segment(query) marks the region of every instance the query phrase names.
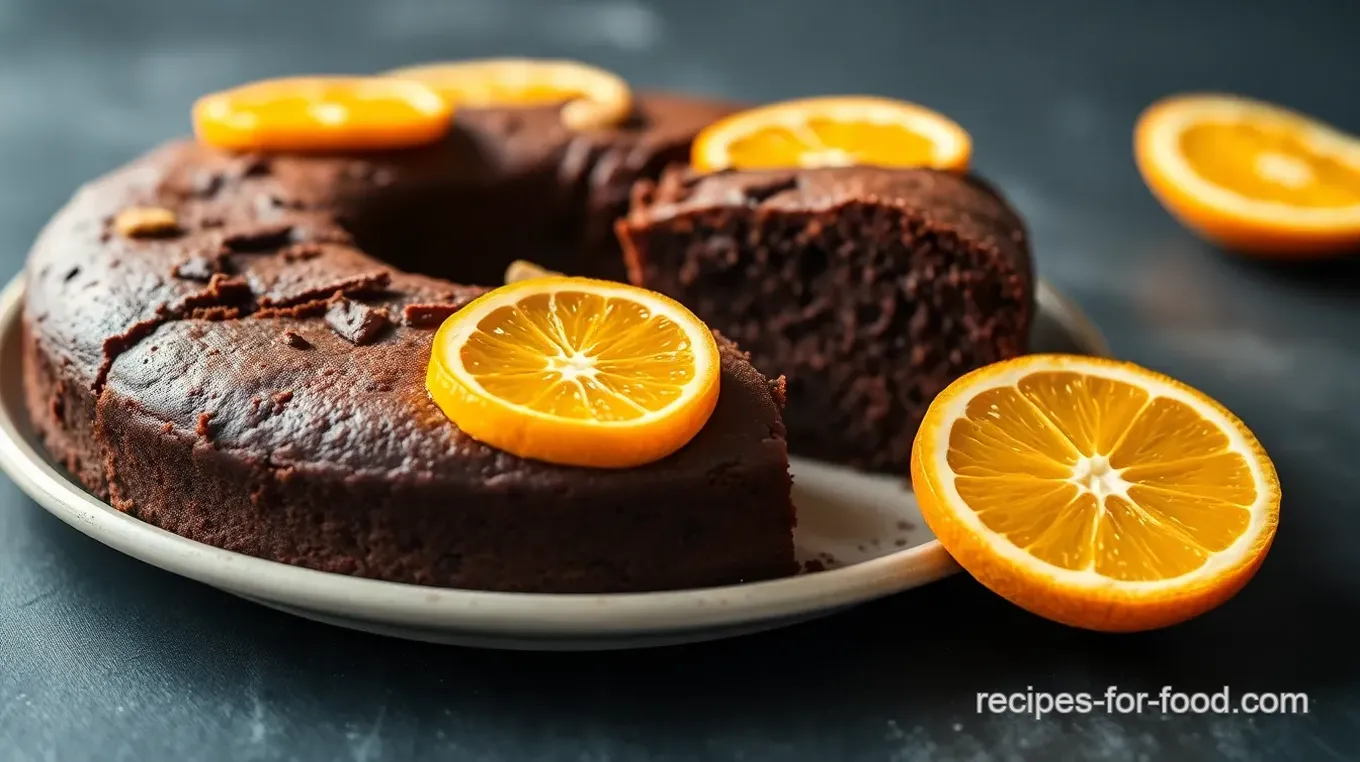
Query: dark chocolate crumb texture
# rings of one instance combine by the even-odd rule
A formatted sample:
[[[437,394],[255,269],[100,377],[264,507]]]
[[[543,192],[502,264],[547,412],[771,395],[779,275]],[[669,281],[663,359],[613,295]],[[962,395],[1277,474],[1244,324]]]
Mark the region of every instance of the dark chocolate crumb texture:
[[[474,284],[498,284],[512,259],[529,259],[563,272],[622,279],[623,263],[611,230],[635,182],[684,157],[695,131],[731,109],[726,104],[664,96],[642,96],[631,121],[617,128],[575,132],[565,129],[554,108],[461,111],[447,139],[424,148],[355,155],[233,155],[192,142],[173,142],[82,188],[40,235],[26,267],[25,378],[29,415],[50,453],[95,494],[142,521],[221,548],[315,569],[418,584],[507,591],[604,592],[673,589],[765,579],[795,572],[781,383],[759,374],[735,345],[721,339],[721,391],[716,411],[689,445],[661,461],[624,470],[572,468],[519,458],[470,439],[447,419],[426,394],[424,380],[434,328],[483,290]]]
[[[639,182],[630,214],[619,225],[632,282],[671,295],[749,351],[758,370],[788,375],[788,439],[793,453],[878,470],[907,474],[913,438],[930,401],[950,383],[969,370],[1024,353],[1034,315],[1034,280],[1026,231],[1019,216],[991,187],[976,178],[927,169],[844,167],[779,171],[726,171],[700,176],[686,169],[671,170],[658,182]]]

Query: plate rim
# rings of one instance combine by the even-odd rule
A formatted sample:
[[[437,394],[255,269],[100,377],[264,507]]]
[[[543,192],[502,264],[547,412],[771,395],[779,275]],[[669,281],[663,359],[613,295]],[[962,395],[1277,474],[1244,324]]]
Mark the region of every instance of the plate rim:
[[[48,461],[23,432],[28,423],[23,402],[6,399],[15,382],[0,384],[0,466],[24,492],[50,513],[100,543],[163,570],[244,596],[383,624],[493,635],[500,633],[568,637],[601,637],[697,630],[781,619],[858,604],[945,578],[961,570],[937,540],[841,568],[751,583],[671,591],[599,594],[520,593],[433,587],[356,577],[275,562],[200,543],[137,520],[88,494],[69,476]],[[1109,354],[1103,335],[1076,305],[1040,279],[1036,288],[1037,304],[1054,312],[1090,353]],[[21,270],[0,293],[0,368],[20,329],[26,275]],[[21,426],[10,411],[17,411],[26,418]]]

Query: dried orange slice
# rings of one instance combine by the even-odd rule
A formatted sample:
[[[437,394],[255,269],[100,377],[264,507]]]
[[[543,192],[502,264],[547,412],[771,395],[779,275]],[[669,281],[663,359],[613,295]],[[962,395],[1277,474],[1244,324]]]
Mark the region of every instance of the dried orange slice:
[[[562,120],[569,128],[581,130],[610,126],[624,121],[632,111],[632,92],[624,80],[611,72],[576,61],[514,58],[491,59],[423,64],[387,72],[388,76],[415,80],[430,85],[457,106],[480,107],[507,106],[541,106],[562,104]]]
[[[692,166],[701,173],[730,168],[755,169],[859,165],[899,167],[927,166],[942,169],[965,170],[970,162],[971,140],[967,132],[947,117],[918,105],[890,99],[870,96],[841,96],[791,100],[739,112],[706,127],[696,138],[692,148]]]
[[[1284,256],[1333,253],[1360,247],[1360,140],[1304,115],[1275,105],[1229,95],[1186,95],[1166,99],[1149,107],[1140,117],[1135,130],[1135,153],[1139,170],[1155,196],[1181,223],[1209,241],[1243,253]]]
[[[911,480],[925,520],[954,558],[984,585],[1029,611],[1072,626],[1109,631],[1143,630],[1180,622],[1213,608],[1235,594],[1255,573],[1271,544],[1278,521],[1280,490],[1274,467],[1258,441],[1238,418],[1202,393],[1161,374],[1128,363],[1089,357],[1033,354],[987,366],[958,379],[932,402],[914,443]]]
[[[259,81],[202,97],[193,106],[194,131],[202,143],[230,150],[283,151],[296,152],[374,150],[406,148],[436,141],[446,134],[452,113],[451,105],[432,89],[419,83],[376,77],[294,77]]]
[[[518,456],[569,465],[622,469],[658,460],[683,447],[703,428],[718,400],[720,359],[712,332],[694,315],[675,301],[654,292],[623,284],[560,275],[518,281],[488,292],[447,319],[434,338],[426,385],[433,400],[461,430],[483,442]]]

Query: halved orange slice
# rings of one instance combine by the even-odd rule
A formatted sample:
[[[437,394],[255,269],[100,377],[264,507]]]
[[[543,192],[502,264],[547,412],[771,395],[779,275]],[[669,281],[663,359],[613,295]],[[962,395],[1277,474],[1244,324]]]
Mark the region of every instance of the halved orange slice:
[[[457,106],[478,107],[509,106],[540,106],[562,104],[562,120],[569,128],[581,130],[610,126],[624,121],[632,111],[632,92],[624,80],[611,72],[576,61],[515,58],[490,59],[423,64],[387,72],[388,76],[414,80],[430,85]]]
[[[1033,354],[987,366],[958,379],[932,402],[919,430],[912,456],[912,482],[925,520],[954,558],[985,586],[1034,613],[1077,627],[1113,631],[1143,630],[1178,623],[1213,608],[1235,594],[1255,573],[1271,544],[1278,521],[1280,490],[1274,466],[1254,436],[1236,416],[1202,393],[1161,374],[1129,363],[1089,357]]]
[[[1135,132],[1135,153],[1139,169],[1153,194],[1181,223],[1204,238],[1226,248],[1250,254],[1286,256],[1330,253],[1360,248],[1360,139],[1284,107],[1229,95],[1184,95],[1157,102],[1140,115]]]
[[[613,468],[631,467],[658,460],[682,448],[702,429],[715,407],[719,392],[720,359],[713,333],[681,304],[654,292],[623,284],[560,275],[519,281],[490,291],[447,319],[434,338],[426,385],[433,400],[458,427],[477,440],[519,456],[567,465]]]
[[[196,135],[202,143],[229,150],[284,151],[298,152],[376,150],[406,148],[437,141],[447,132],[452,112],[450,104],[430,87],[414,82],[376,77],[342,77],[320,76],[263,80],[205,96],[194,103],[193,118]]]
[[[952,170],[966,170],[971,156],[971,139],[967,132],[952,120],[927,108],[898,100],[869,96],[836,96],[785,101],[739,112],[710,125],[697,136],[692,148],[692,166],[701,173],[727,169],[771,169],[826,166],[873,165],[895,167],[923,166]]]

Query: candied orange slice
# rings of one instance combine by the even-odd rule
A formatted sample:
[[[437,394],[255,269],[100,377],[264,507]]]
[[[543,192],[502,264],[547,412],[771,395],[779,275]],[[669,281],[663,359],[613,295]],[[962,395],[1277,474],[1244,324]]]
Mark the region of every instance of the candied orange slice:
[[[842,96],[801,99],[767,105],[734,114],[710,125],[697,136],[692,148],[692,166],[701,173],[730,168],[757,169],[860,165],[899,167],[925,166],[951,170],[965,170],[970,162],[971,137],[951,119],[918,105],[890,99],[866,96]]]
[[[378,77],[295,77],[260,81],[205,96],[197,101],[192,111],[196,137],[203,143],[228,150],[308,152],[377,150],[405,148],[435,142],[446,134],[452,113],[451,105],[434,90],[419,83]]]
[[[1225,248],[1251,254],[1281,256],[1322,255],[1360,248],[1360,139],[1284,107],[1229,95],[1184,95],[1157,102],[1140,116],[1135,132],[1135,153],[1140,173],[1160,203],[1188,229]]]
[[[561,119],[569,128],[582,130],[615,125],[627,119],[632,109],[632,92],[624,80],[611,72],[576,61],[515,58],[490,59],[422,64],[387,72],[388,76],[414,80],[430,85],[457,106],[477,107],[562,105]]]
[[[1030,611],[1069,625],[1108,631],[1143,630],[1177,623],[1209,610],[1235,594],[1255,573],[1271,544],[1278,521],[1280,490],[1274,467],[1258,441],[1238,418],[1202,393],[1165,376],[1132,364],[1098,358],[1033,354],[991,365],[959,378],[933,401],[914,442],[911,480],[925,520],[954,559],[987,587]]]
[[[713,333],[682,305],[657,293],[624,284],[562,276],[525,279],[488,292],[446,320],[434,337],[426,384],[432,399],[459,428],[475,439],[518,456],[567,465],[613,468],[631,467],[661,459],[685,446],[704,427],[718,400],[720,361]]]

